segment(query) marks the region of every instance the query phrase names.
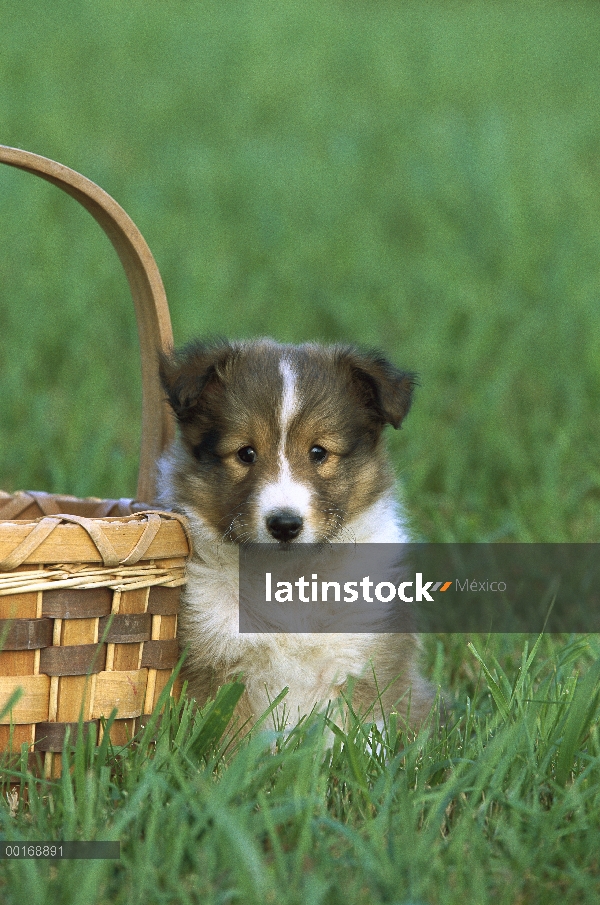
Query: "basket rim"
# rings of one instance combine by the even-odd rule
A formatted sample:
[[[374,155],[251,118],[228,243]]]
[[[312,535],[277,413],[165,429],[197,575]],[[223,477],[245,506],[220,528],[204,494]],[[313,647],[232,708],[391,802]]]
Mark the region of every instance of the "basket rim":
[[[43,564],[102,563],[105,567],[128,566],[142,561],[178,558],[187,558],[191,550],[189,528],[185,517],[177,513],[154,509],[149,509],[124,516],[84,517],[61,513],[30,520],[0,520],[0,572],[13,571],[21,567]]]

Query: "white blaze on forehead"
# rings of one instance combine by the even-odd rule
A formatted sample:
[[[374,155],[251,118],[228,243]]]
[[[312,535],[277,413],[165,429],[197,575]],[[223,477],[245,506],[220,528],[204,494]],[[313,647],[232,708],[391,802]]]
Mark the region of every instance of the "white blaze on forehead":
[[[288,424],[295,413],[297,408],[296,385],[296,375],[287,359],[282,358],[279,363],[279,369],[283,379],[283,386],[281,410],[281,439],[280,454],[282,456]]]
[[[286,358],[282,357],[279,363],[279,368],[282,378],[282,392],[280,412],[280,438],[278,450],[278,473],[276,478],[262,489],[258,499],[259,517],[259,534],[263,535],[260,539],[267,540],[271,539],[264,525],[269,514],[277,510],[286,509],[296,512],[305,519],[309,514],[312,496],[311,488],[294,479],[291,467],[285,453],[288,425],[298,409],[297,376],[291,364]],[[302,539],[307,540],[307,533],[303,532]]]

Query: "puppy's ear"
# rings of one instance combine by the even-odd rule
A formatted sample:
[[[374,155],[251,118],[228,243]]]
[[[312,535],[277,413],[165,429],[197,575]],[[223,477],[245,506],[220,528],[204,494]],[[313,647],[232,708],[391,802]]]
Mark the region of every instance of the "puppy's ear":
[[[185,346],[181,349],[168,354],[159,353],[159,372],[161,381],[169,402],[178,420],[183,424],[193,420],[202,399],[209,395],[219,382],[227,361],[236,353],[234,347],[225,341],[217,343],[207,343],[196,341]]]
[[[402,422],[410,408],[414,389],[418,382],[416,373],[398,370],[378,351],[364,353],[354,349],[346,349],[343,354],[350,367],[352,382],[361,402],[368,408],[377,421],[383,425],[389,423],[396,429],[400,428]]]

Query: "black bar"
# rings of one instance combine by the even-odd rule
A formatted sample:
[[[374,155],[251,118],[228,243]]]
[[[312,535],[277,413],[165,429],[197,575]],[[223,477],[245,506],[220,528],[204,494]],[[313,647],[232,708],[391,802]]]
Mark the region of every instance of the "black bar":
[[[448,544],[333,544],[327,545],[287,544],[240,545],[239,558],[239,629],[241,633],[280,632],[449,632],[600,633],[600,544]]]
[[[98,841],[1,841],[0,846],[0,860],[16,860],[31,859],[54,860],[87,859],[120,859],[120,842]]]

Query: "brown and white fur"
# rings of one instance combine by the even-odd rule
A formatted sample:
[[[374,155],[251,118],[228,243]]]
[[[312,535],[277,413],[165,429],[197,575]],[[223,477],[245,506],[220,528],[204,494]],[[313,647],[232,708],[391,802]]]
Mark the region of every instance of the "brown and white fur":
[[[179,424],[179,437],[160,463],[160,504],[187,516],[194,548],[182,601],[179,633],[182,646],[189,645],[187,672],[190,692],[202,705],[223,683],[241,675],[247,689],[237,709],[241,718],[257,719],[285,686],[290,689],[284,703],[290,724],[342,693],[352,676],[354,707],[367,710],[383,689],[383,710],[397,709],[417,725],[428,713],[434,700],[431,688],[418,672],[419,641],[415,634],[240,634],[238,628],[238,545],[248,542],[283,544],[319,542],[400,543],[408,540],[396,495],[394,477],[382,443],[382,430],[387,423],[398,429],[410,407],[415,375],[399,371],[377,353],[363,353],[351,347],[311,345],[291,346],[264,339],[251,342],[193,343],[161,360],[161,380]],[[373,718],[382,718],[378,703]]]

